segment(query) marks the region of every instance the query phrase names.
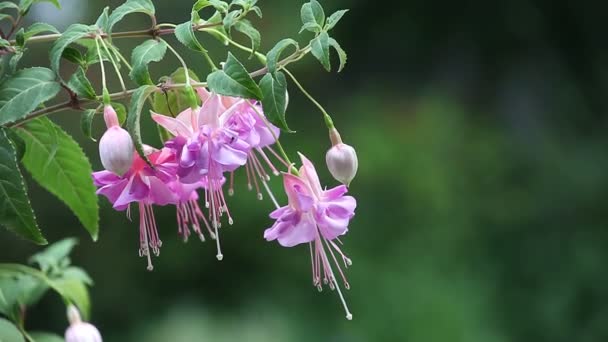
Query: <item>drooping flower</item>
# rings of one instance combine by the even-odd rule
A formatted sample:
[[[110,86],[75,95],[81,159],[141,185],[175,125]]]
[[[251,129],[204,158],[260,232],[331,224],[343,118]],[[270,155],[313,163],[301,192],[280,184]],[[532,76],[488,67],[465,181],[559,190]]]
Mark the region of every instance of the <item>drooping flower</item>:
[[[106,170],[93,173],[93,180],[98,189],[96,194],[103,195],[113,204],[113,208],[120,211],[128,209],[127,213],[130,217],[130,203],[138,203],[140,223],[139,231],[140,235],[140,244],[139,253],[141,257],[146,256],[148,260],[148,271],[153,269],[150,250],[158,257],[162,243],[159,238],[153,211],[153,205],[178,204],[178,197],[168,184],[176,180],[177,166],[174,155],[170,149],[155,150],[147,147],[147,156],[154,168],[150,167],[140,156],[136,155],[130,168],[123,177]]]
[[[333,177],[340,182],[348,186],[357,173],[358,167],[358,158],[355,149],[351,146],[343,143],[337,130],[334,127],[330,132],[330,137],[333,146],[326,152],[326,163],[329,170]]]
[[[344,184],[328,190],[323,190],[313,164],[301,153],[302,166],[299,171],[299,176],[287,173],[283,175],[284,187],[288,197],[288,205],[279,208],[271,213],[270,217],[276,220],[271,228],[265,229],[264,238],[268,241],[277,240],[279,244],[285,247],[290,247],[309,242],[311,253],[313,284],[321,291],[323,283],[328,284],[331,289],[335,288],[338,292],[348,319],[352,319],[352,315],[349,311],[330,263],[329,254],[336,266],[346,288],[350,288],[336,256],[336,252],[346,267],[351,266],[351,261],[341,250],[335,241],[339,241],[338,237],[347,233],[349,221],[353,217],[356,206],[356,200],[350,196],[345,196],[347,189]]]
[[[104,119],[107,127],[106,131],[101,138],[99,144],[100,159],[104,168],[120,176],[128,171],[133,161],[134,155],[134,146],[131,137],[127,131],[120,127],[118,118],[115,111],[111,105],[104,106]]]
[[[178,181],[174,181],[169,184],[170,187],[178,197],[178,201],[176,204],[176,215],[177,219],[178,233],[184,240],[186,242],[191,234],[190,228],[197,234],[200,240],[204,242],[205,238],[200,227],[203,225],[206,227],[209,234],[212,239],[216,239],[214,232],[212,231],[206,218],[202,212],[198,204],[199,197],[196,191],[199,188],[204,187],[204,183],[184,184]]]
[[[80,314],[77,308],[72,305],[68,306],[67,314],[70,325],[65,333],[65,342],[102,342],[102,338],[100,333],[97,328],[93,325],[89,323],[82,321]]]

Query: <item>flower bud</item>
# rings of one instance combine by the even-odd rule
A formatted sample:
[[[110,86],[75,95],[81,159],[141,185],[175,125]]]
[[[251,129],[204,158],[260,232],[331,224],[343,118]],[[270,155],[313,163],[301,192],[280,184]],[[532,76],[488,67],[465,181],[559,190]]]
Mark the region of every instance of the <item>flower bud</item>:
[[[126,173],[129,169],[133,162],[134,154],[134,147],[132,139],[128,132],[120,127],[117,115],[112,107],[109,105],[104,108],[104,119],[106,123],[107,129],[99,142],[99,149],[101,162],[105,169],[110,171],[120,176]]]
[[[326,160],[327,166],[330,172],[335,179],[348,186],[357,173],[358,165],[358,160],[356,152],[352,146],[342,143],[340,136],[335,128],[330,131],[330,135],[333,145],[331,149],[329,149],[326,155]]]
[[[78,309],[74,305],[69,305],[67,314],[70,325],[65,333],[65,342],[102,342],[102,338],[100,333],[96,327],[90,323],[82,322]]]

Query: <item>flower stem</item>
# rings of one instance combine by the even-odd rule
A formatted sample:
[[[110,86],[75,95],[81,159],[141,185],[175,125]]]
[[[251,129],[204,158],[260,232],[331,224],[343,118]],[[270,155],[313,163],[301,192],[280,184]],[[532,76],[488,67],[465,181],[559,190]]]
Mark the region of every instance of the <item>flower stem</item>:
[[[102,86],[103,100],[104,104],[108,105],[111,102],[109,94],[107,87],[105,69],[103,59],[100,48],[99,44],[98,39],[95,39],[96,48],[98,55],[99,59],[102,77]]]
[[[170,44],[163,40],[169,49],[175,56],[179,61],[184,69],[186,81],[185,83],[188,84],[190,84],[190,79],[189,70],[185,62],[181,56],[179,54]]]
[[[315,104],[322,113],[324,118],[325,123],[328,129],[333,129],[334,127],[333,121],[331,117],[318,101],[315,100],[304,88],[290,71],[284,67],[282,70],[288,75],[304,95],[314,104]]]
[[[108,48],[107,45],[104,40],[100,38],[99,40],[107,53],[111,63],[113,66],[121,85],[123,91],[126,91],[126,87],[121,73],[118,67],[118,64],[114,57]]]

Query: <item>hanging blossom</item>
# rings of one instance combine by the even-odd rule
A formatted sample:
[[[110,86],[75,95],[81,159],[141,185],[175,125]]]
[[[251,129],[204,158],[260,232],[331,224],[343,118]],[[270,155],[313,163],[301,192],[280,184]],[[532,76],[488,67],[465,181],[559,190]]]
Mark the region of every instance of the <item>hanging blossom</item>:
[[[137,203],[139,211],[139,224],[140,244],[139,253],[141,257],[146,256],[148,260],[147,270],[153,270],[150,249],[154,255],[158,256],[162,242],[159,237],[153,210],[153,205],[160,205],[175,204],[179,203],[179,198],[175,191],[171,188],[171,184],[176,181],[177,165],[173,152],[169,149],[156,150],[145,146],[147,157],[154,168],[147,164],[145,160],[136,154],[128,171],[122,177],[107,170],[92,173],[94,184],[98,187],[97,194],[104,196],[113,204],[113,208],[120,211],[127,210],[127,214],[130,218],[130,203]]]
[[[343,304],[347,319],[353,319],[331,266],[327,251],[337,268],[346,289],[351,288],[340,266],[341,261],[345,268],[352,264],[351,260],[342,252],[336,241],[340,242],[338,237],[347,233],[350,219],[354,216],[356,201],[352,196],[345,196],[348,187],[342,185],[326,190],[322,189],[314,166],[304,155],[300,154],[302,165],[299,171],[299,177],[289,173],[283,174],[284,187],[288,198],[288,205],[278,208],[271,213],[270,217],[276,220],[271,228],[265,229],[264,238],[268,241],[277,240],[279,244],[285,247],[290,247],[309,242],[311,256],[313,285],[321,291],[323,283],[328,284],[331,290],[336,289]],[[342,259],[339,263],[336,253]]]

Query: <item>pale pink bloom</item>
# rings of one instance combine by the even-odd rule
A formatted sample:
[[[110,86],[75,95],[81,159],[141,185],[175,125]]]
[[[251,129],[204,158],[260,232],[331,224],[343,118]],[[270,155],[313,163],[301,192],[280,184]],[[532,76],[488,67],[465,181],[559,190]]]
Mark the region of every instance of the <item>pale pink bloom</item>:
[[[99,150],[101,162],[105,169],[121,176],[128,171],[133,161],[134,151],[134,147],[132,139],[128,132],[120,127],[117,115],[112,106],[106,105],[104,108],[104,119],[107,127],[106,131],[101,138],[99,144]]]
[[[329,149],[326,154],[326,163],[329,170],[333,177],[340,182],[348,186],[355,176],[358,169],[358,158],[355,149],[351,146],[343,143],[340,135],[336,128],[330,129],[330,138],[332,142],[332,148]]]
[[[336,252],[346,267],[351,264],[351,260],[345,256],[335,241],[340,242],[338,237],[347,233],[349,221],[353,217],[356,206],[356,200],[350,196],[344,196],[348,189],[343,185],[327,190],[322,189],[314,166],[306,157],[301,154],[302,166],[299,171],[299,176],[287,173],[283,175],[285,191],[288,197],[288,205],[277,209],[271,213],[270,217],[276,220],[273,226],[265,231],[264,236],[267,241],[277,240],[283,247],[291,247],[308,242],[311,250],[313,278],[313,284],[321,291],[323,283],[328,284],[331,289],[337,289],[347,315],[348,320],[352,318],[341,292],[328,257],[327,250],[337,268],[346,288],[350,287],[336,257]]]
[[[77,308],[72,305],[68,306],[68,318],[70,325],[65,333],[65,342],[102,342],[102,338],[100,333],[97,328],[93,325],[89,323],[82,321],[79,313]]]

